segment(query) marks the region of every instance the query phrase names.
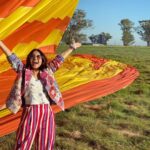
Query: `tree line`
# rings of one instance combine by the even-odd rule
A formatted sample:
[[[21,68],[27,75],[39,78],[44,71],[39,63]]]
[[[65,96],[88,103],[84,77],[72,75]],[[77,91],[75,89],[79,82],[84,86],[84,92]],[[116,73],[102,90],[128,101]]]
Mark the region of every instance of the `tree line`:
[[[74,39],[77,41],[82,42],[86,42],[87,40],[87,35],[82,33],[83,29],[85,29],[89,28],[93,26],[93,21],[88,19],[86,19],[86,13],[84,10],[78,9],[77,9],[74,14],[67,29],[65,33],[64,32],[63,41],[68,44],[69,44],[73,41],[71,40]],[[150,46],[150,20],[143,20],[139,21],[139,25],[138,27],[134,27],[134,23],[130,20],[126,18],[121,20],[118,25],[119,25],[122,31],[122,36],[121,40],[122,40],[124,46],[128,46],[134,44],[135,40],[133,33],[134,32],[138,33],[143,41],[147,42],[147,46]],[[107,43],[112,37],[109,33],[103,32],[100,33],[96,35],[93,34],[88,37],[92,44],[102,44],[107,45]]]

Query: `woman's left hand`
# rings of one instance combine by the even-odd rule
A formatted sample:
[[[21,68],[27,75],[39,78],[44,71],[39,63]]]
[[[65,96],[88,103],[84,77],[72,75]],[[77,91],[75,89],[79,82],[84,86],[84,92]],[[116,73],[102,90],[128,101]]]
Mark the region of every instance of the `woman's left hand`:
[[[70,48],[72,48],[74,50],[80,47],[81,47],[81,43],[77,42],[75,42],[74,39],[71,45],[70,43]]]

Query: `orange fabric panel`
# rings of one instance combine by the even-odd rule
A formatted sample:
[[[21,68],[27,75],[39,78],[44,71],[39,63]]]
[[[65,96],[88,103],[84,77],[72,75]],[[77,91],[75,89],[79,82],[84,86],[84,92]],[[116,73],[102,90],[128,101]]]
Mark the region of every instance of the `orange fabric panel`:
[[[20,117],[22,112],[20,111],[16,114],[18,115],[12,115],[12,114],[8,116],[8,117],[3,119],[2,117],[0,120],[1,124],[0,122],[0,129],[1,133],[0,131],[0,137],[1,137],[7,134],[7,133],[11,133],[17,130],[20,120]]]
[[[50,46],[40,47],[40,51],[41,49],[43,53],[44,52],[45,54],[48,53],[46,54],[55,53],[56,47],[57,49],[57,45],[48,45]]]
[[[1,85],[0,86],[3,87],[0,91],[0,105],[4,104],[8,95],[9,92],[13,84],[14,80],[16,76],[15,70],[14,72],[11,68],[11,70],[4,72],[0,74],[0,81]],[[9,81],[9,85],[8,83]]]
[[[19,7],[22,6],[30,7],[34,7],[40,0],[0,0],[0,18],[4,18],[8,16]]]
[[[59,18],[50,20],[46,23],[38,22],[40,21],[35,21],[31,23],[26,23],[15,31],[15,32],[10,35],[6,38],[5,38],[4,42],[10,49],[14,49],[12,48],[19,43],[27,43],[33,41],[39,42],[39,43],[43,41],[54,29],[58,29],[62,31],[65,31],[66,27],[70,20],[70,18],[69,17],[65,17],[64,20],[59,19]],[[46,29],[48,30],[45,30]]]

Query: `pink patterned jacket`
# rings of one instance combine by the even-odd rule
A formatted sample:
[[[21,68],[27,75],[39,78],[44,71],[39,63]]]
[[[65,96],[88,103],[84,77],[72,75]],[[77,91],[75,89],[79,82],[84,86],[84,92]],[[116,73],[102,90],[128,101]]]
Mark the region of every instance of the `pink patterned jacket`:
[[[11,64],[13,69],[17,72],[17,76],[13,86],[9,95],[6,103],[6,107],[11,110],[14,114],[18,112],[22,105],[22,95],[23,91],[27,88],[32,75],[32,71],[29,69],[25,68],[24,64],[21,61],[15,54],[13,54],[8,57],[8,60]],[[57,84],[54,77],[54,73],[60,66],[64,61],[64,59],[61,55],[57,55],[52,61],[48,62],[48,68],[43,71],[40,71],[40,79],[46,90],[51,99],[63,110],[64,110],[64,102],[62,98],[61,92],[60,92]],[[23,69],[25,72],[24,87],[22,91],[22,77]]]

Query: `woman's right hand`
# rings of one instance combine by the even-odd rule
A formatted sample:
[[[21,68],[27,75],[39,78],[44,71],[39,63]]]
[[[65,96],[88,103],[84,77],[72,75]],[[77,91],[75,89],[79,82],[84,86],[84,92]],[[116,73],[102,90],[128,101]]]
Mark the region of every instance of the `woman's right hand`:
[[[4,44],[0,39],[0,47],[2,48]]]

